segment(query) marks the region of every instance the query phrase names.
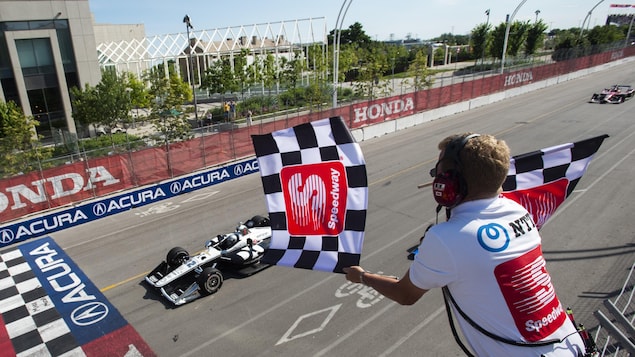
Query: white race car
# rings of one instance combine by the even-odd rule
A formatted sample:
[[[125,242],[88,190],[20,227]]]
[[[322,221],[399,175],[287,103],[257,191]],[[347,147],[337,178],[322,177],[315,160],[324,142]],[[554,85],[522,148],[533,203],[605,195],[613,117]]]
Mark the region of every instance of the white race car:
[[[201,297],[217,292],[223,284],[224,278],[223,273],[243,277],[251,275],[270,266],[260,262],[270,243],[272,233],[269,218],[262,216],[255,216],[239,225],[234,232],[217,236],[206,242],[204,250],[197,254],[190,256],[186,250],[180,247],[174,247],[167,254],[166,260],[162,262],[145,277],[145,281],[153,287],[159,290],[164,297],[175,305],[181,305]]]

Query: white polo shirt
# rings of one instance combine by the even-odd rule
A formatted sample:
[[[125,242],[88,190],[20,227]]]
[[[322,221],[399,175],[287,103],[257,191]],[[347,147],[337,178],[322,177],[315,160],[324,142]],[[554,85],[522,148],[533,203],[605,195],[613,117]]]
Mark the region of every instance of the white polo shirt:
[[[449,221],[434,226],[427,233],[410,268],[410,280],[421,289],[429,289],[447,286],[458,305],[469,317],[484,329],[503,338],[520,342],[533,342],[555,339],[565,339],[564,342],[542,347],[520,347],[502,343],[484,335],[474,328],[454,311],[464,335],[472,349],[480,356],[577,356],[577,351],[584,351],[583,342],[556,295],[542,255],[540,235],[527,210],[515,202],[506,198],[501,197],[465,202],[454,208]]]

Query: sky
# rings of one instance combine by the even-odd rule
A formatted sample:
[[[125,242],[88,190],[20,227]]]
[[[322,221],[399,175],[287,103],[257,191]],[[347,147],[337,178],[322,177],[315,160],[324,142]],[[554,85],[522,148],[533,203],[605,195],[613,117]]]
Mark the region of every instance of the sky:
[[[103,24],[144,24],[147,37],[186,32],[183,18],[187,13],[195,30],[204,30],[312,18],[325,18],[328,30],[335,28],[338,16],[346,0],[253,0],[231,1],[199,0],[88,0],[96,23]],[[489,23],[495,25],[505,21],[506,14],[511,14],[523,1],[515,0],[352,0],[343,21],[343,29],[356,22],[361,23],[365,33],[375,40],[403,39],[408,36],[425,40],[436,37],[444,33],[467,34],[476,26],[487,21],[486,9],[490,9]],[[604,24],[608,14],[635,12],[635,7],[619,12],[609,4],[635,4],[635,0],[525,0],[513,20],[534,21],[539,10],[538,17],[550,28],[566,29],[580,26],[591,9],[599,2],[587,24],[591,27]]]

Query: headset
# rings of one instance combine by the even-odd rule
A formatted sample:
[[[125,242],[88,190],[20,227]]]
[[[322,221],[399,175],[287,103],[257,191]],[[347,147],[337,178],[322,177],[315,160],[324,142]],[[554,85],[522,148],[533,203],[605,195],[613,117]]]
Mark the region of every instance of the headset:
[[[467,185],[461,172],[462,166],[459,153],[470,139],[480,136],[480,134],[471,134],[463,137],[458,137],[450,141],[445,148],[443,157],[441,157],[435,166],[429,173],[434,178],[432,186],[433,190],[433,195],[437,203],[441,206],[452,208],[459,204],[465,197],[467,193]],[[454,168],[443,172],[439,172],[438,167],[439,163],[445,159],[453,160]]]

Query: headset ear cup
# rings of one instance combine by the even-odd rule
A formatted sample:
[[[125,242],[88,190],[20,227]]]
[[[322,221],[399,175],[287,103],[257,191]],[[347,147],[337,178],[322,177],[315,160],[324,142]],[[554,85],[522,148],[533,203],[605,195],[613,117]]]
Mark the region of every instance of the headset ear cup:
[[[453,207],[459,203],[462,199],[464,197],[465,187],[463,180],[460,174],[457,170],[450,170],[443,173],[439,174],[434,178],[432,187],[433,191],[433,196],[438,204],[447,207]]]

